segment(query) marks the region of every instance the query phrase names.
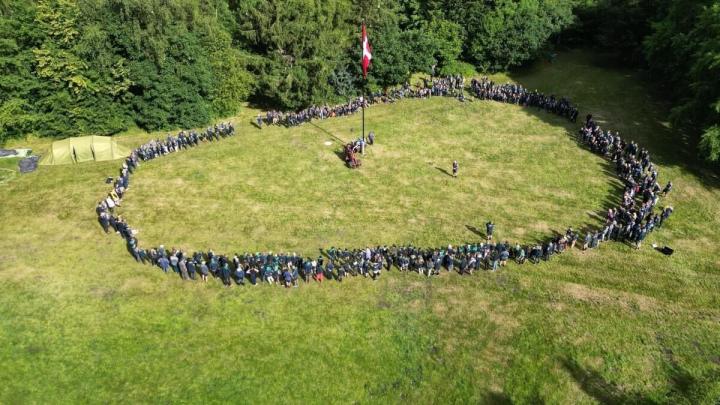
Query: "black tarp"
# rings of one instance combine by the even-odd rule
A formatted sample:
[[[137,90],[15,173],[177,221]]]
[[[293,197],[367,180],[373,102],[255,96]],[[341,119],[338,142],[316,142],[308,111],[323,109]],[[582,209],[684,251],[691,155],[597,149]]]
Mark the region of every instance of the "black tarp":
[[[14,156],[18,154],[17,153],[14,149],[0,149],[0,157]]]
[[[20,173],[28,173],[36,170],[38,165],[39,158],[37,155],[22,159],[18,164]]]

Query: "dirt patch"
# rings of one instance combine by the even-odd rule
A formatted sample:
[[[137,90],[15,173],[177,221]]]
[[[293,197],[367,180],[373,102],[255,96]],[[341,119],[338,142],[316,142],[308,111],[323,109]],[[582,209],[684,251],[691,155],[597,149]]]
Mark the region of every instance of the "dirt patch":
[[[436,302],[432,309],[437,316],[459,317],[468,322],[475,320],[484,318],[494,325],[493,336],[494,334],[494,340],[511,336],[514,330],[520,326],[519,322],[513,315],[516,308],[516,304],[511,304],[499,306],[488,297],[478,292],[473,292],[471,296],[467,296],[467,291],[458,286],[450,286],[441,288],[436,291],[436,296],[443,302]],[[453,309],[448,313],[449,308]]]
[[[116,294],[116,290],[111,288],[98,286],[99,287],[94,287],[89,290],[89,294],[93,297],[100,300],[112,300]]]

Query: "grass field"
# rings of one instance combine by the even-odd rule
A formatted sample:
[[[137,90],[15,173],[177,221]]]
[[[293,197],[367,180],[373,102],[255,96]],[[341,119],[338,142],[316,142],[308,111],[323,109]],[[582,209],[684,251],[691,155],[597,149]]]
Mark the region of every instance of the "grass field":
[[[668,258],[647,247],[638,251],[621,244],[603,244],[599,250],[564,254],[549,263],[509,267],[497,273],[462,277],[450,273],[431,279],[391,271],[376,282],[358,279],[288,290],[266,286],[225,289],[218,283],[188,283],[134,263],[119,237],[103,235],[94,216],[94,205],[108,190],[102,179],[117,172],[119,162],[47,167],[0,182],[0,403],[53,402],[240,402],[383,403],[387,402],[578,403],[715,403],[720,396],[720,181],[692,165],[681,136],[668,127],[664,106],[656,102],[634,72],[601,67],[587,52],[562,53],[554,64],[536,66],[507,78],[529,87],[570,97],[582,110],[651,150],[663,181],[672,180],[676,190],[662,203],[675,206],[674,217],[645,241],[674,247],[677,252]],[[296,128],[255,128],[249,123],[257,111],[247,107],[235,119],[238,136],[143,164],[133,178],[121,212],[138,231],[141,245],[163,244],[191,250],[212,248],[220,252],[271,250],[317,255],[319,247],[411,242],[423,246],[477,240],[474,228],[493,218],[498,238],[528,243],[571,225],[579,228],[599,224],[598,214],[619,197],[618,185],[605,161],[578,146],[573,137],[577,126],[547,113],[489,102],[460,103],[450,99],[412,100],[368,109],[366,119],[380,142],[368,151],[360,170],[346,170],[337,154],[341,143],[359,132],[360,116],[328,120]],[[117,138],[129,147],[160,135],[131,132]],[[460,161],[460,178],[447,176],[453,158]],[[19,144],[42,150],[48,143],[32,138]],[[0,168],[12,168],[16,163],[0,162]]]

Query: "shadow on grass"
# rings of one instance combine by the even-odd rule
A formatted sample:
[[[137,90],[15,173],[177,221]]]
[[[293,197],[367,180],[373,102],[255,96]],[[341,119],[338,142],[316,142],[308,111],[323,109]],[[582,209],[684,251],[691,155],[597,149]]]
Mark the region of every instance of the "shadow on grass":
[[[489,392],[482,396],[481,403],[485,404],[498,405],[512,405],[513,403],[512,399],[504,393],[500,392]],[[535,402],[538,403],[543,403],[541,402]]]
[[[336,141],[339,142],[343,145],[347,144],[347,142],[343,140],[334,134],[323,128],[311,121],[310,121],[306,123],[309,124],[307,125],[314,127],[327,135],[328,135]]]
[[[579,224],[567,224],[583,234],[589,231],[595,231],[603,227],[605,222],[605,214],[611,208],[615,208],[619,206],[621,201],[625,185],[618,177],[616,172],[615,163],[609,160],[605,157],[601,157],[601,163],[597,175],[607,177],[612,190],[605,198],[600,209],[594,212],[588,212],[589,221]],[[569,120],[539,108],[531,107],[523,107],[522,111],[550,125],[557,127],[559,126],[564,128],[567,136],[575,142],[576,146],[595,156],[600,156],[593,152],[584,144],[578,131],[582,124],[570,122]],[[539,239],[535,238],[534,243],[543,243],[551,239],[548,237],[544,237]],[[555,236],[560,236],[560,232],[554,231]]]
[[[568,98],[581,107],[579,116],[581,120],[587,113],[594,114],[604,129],[619,130],[623,139],[635,141],[650,152],[653,163],[665,166],[674,166],[692,175],[704,186],[709,189],[720,188],[720,171],[704,162],[698,157],[697,138],[672,128],[662,121],[666,119],[670,105],[662,96],[657,87],[636,71],[622,70],[616,66],[608,65],[606,55],[597,55],[595,51],[570,51],[557,61],[557,69],[566,69],[573,72],[572,80],[567,80],[554,74],[552,69],[548,69],[540,64],[532,64],[518,69],[509,76],[512,80],[529,89],[538,89],[546,93]],[[626,117],[600,116],[600,112],[617,110],[616,97],[603,98],[603,89],[622,94],[625,89],[622,82],[614,82],[622,73],[641,84],[650,98],[661,101],[654,111],[636,100],[625,104]],[[555,116],[535,108],[529,108],[525,110],[546,121]],[[559,88],[553,89],[548,87],[559,81]],[[592,99],[585,93],[593,94]],[[582,124],[578,121],[577,128]]]
[[[343,162],[344,167],[349,169],[348,165],[345,160],[345,155],[344,151],[336,150],[333,151],[337,158]]]
[[[435,169],[446,175],[450,177],[454,177],[451,173],[444,169],[437,166],[434,166]]]
[[[656,337],[664,358],[663,367],[667,376],[667,391],[662,403],[710,403],[718,399],[713,397],[713,393],[720,380],[720,373],[716,370],[710,370],[698,378],[678,364],[671,349],[664,343],[664,339],[660,334]],[[577,383],[584,392],[601,403],[612,404],[622,403],[643,404],[656,404],[660,402],[641,393],[625,389],[614,383],[608,381],[597,371],[590,368],[585,368],[574,359],[567,357],[561,359],[561,364]]]
[[[478,236],[484,239],[485,237],[486,239],[486,234],[482,232],[482,231],[475,227],[470,225],[465,225],[466,229],[467,229],[477,236]]]
[[[656,402],[642,396],[641,394],[633,392],[627,392],[619,386],[604,379],[602,375],[596,371],[591,369],[582,367],[576,360],[568,358],[562,358],[561,364],[585,393],[599,402],[605,404],[655,404]]]

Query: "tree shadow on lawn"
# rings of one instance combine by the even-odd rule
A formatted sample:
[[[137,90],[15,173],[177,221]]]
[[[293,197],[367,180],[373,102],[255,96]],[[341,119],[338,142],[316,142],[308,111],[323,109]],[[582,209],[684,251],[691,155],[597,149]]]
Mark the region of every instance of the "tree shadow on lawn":
[[[703,403],[712,398],[713,385],[717,383],[720,373],[715,370],[706,373],[699,378],[694,376],[684,368],[679,365],[675,359],[672,350],[665,346],[662,337],[658,336],[658,342],[665,358],[662,367],[666,374],[667,388],[664,403]],[[641,393],[627,390],[616,384],[606,380],[598,371],[581,366],[575,359],[565,357],[560,360],[562,365],[584,392],[601,403],[614,404],[621,403],[644,404],[656,404],[660,402]]]
[[[585,393],[599,402],[605,404],[656,404],[656,402],[636,392],[627,392],[617,385],[608,381],[597,371],[587,368],[582,367],[576,360],[567,357],[560,360],[562,365]]]
[[[485,394],[482,398],[481,403],[485,404],[498,405],[512,405],[513,403],[512,399],[504,393],[500,392],[492,392],[492,391]],[[540,401],[534,403],[538,404],[545,403],[539,398],[535,399]]]
[[[603,96],[599,95],[597,99],[585,100],[586,107],[593,107],[595,111],[583,109],[579,111],[577,123],[567,123],[563,125],[567,128],[575,126],[574,130],[569,130],[569,134],[576,134],[587,114],[592,114],[601,127],[613,131],[619,130],[623,139],[636,141],[641,148],[645,148],[650,152],[652,162],[660,165],[676,167],[696,178],[699,182],[709,190],[720,188],[720,173],[710,165],[703,162],[698,156],[697,140],[678,130],[673,129],[660,121],[662,116],[666,116],[669,112],[656,110],[656,114],[649,116],[642,115],[631,122],[620,122],[618,117],[602,116],[602,110],[611,110],[610,105],[606,105],[603,101]],[[537,72],[538,66],[529,66],[519,69],[509,76],[512,80],[526,88],[541,88],[525,79]],[[527,107],[523,109],[553,126],[559,124],[552,119],[558,116],[534,107]],[[546,94],[553,94],[558,97],[566,97],[573,101],[581,97],[571,91],[561,95],[557,90],[547,89]],[[619,69],[604,67],[594,59],[582,63],[587,67],[613,70],[616,74],[621,74]],[[645,81],[640,77],[636,77],[647,89],[648,96],[662,97],[655,93],[652,84]],[[603,87],[601,82],[591,80],[587,77],[580,76],[573,79],[596,84],[598,88]],[[632,127],[643,125],[640,121],[645,121],[645,127],[640,132],[648,135],[637,136]],[[628,109],[638,109],[638,114],[643,113],[641,107],[628,105]]]

